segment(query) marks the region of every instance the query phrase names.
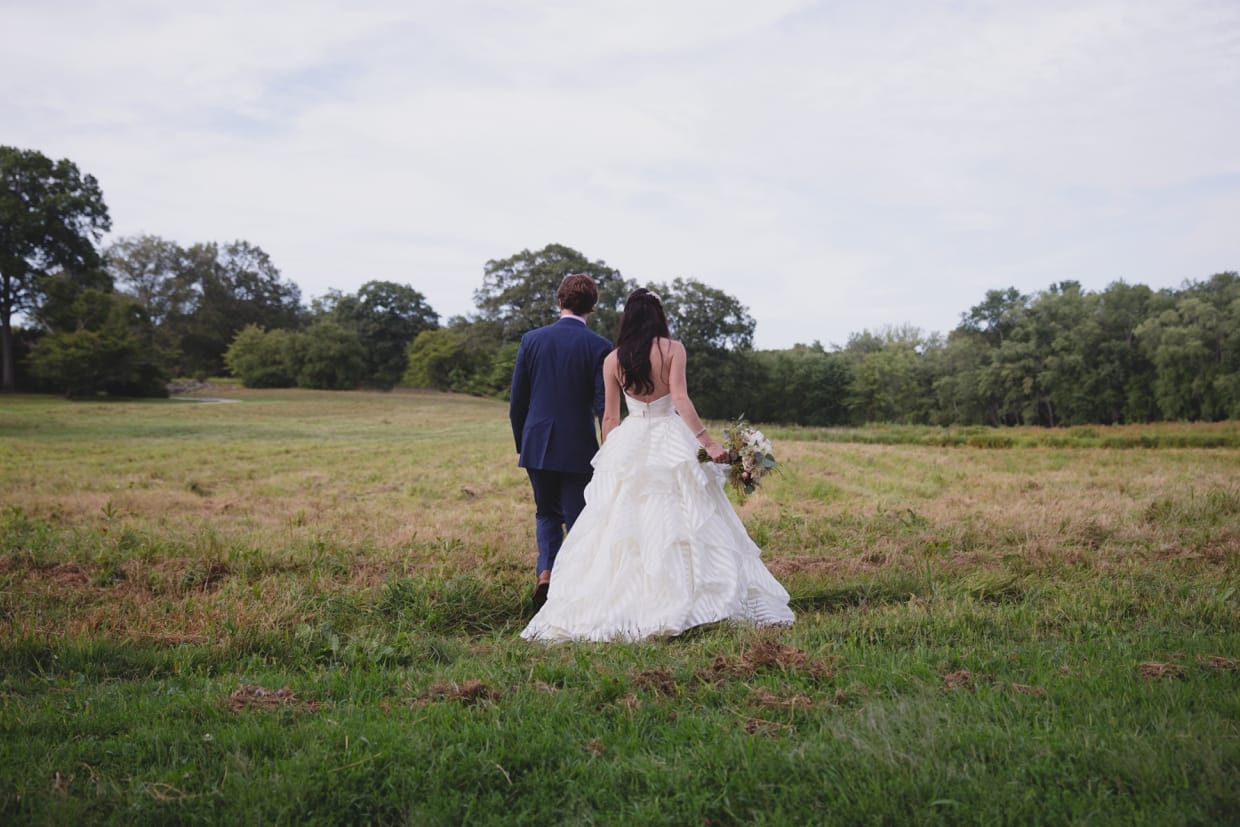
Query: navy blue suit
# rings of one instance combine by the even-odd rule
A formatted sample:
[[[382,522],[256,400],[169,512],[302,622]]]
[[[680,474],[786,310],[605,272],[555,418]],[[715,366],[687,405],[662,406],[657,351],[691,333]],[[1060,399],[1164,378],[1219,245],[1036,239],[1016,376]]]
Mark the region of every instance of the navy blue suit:
[[[563,539],[584,506],[584,491],[593,471],[590,461],[599,448],[596,424],[602,417],[604,402],[602,363],[612,346],[608,340],[592,331],[578,318],[562,318],[557,322],[526,333],[522,338],[515,363],[510,394],[510,418],[521,467],[525,467],[530,478],[536,505],[536,528],[539,553],[537,572],[551,569]]]

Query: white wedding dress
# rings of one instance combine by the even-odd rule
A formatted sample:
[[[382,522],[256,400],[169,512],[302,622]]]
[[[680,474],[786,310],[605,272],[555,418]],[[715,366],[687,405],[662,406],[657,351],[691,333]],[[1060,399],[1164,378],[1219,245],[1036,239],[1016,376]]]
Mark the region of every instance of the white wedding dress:
[[[520,634],[525,639],[547,641],[635,641],[654,636],[674,636],[696,626],[725,620],[765,625],[788,624],[794,620],[787,592],[761,563],[759,548],[751,541],[724,490],[723,468],[697,460],[698,442],[675,411],[670,394],[647,404],[626,396],[629,415],[609,436],[593,459],[594,473],[585,493],[586,504],[556,557],[547,601]]]

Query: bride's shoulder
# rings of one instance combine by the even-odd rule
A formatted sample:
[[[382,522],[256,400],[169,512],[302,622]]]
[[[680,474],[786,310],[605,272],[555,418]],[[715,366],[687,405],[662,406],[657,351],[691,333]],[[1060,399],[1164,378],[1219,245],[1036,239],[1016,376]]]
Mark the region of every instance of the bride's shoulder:
[[[684,345],[678,340],[670,338],[660,337],[654,339],[655,346],[660,353],[668,356],[679,355],[683,355],[685,351]]]

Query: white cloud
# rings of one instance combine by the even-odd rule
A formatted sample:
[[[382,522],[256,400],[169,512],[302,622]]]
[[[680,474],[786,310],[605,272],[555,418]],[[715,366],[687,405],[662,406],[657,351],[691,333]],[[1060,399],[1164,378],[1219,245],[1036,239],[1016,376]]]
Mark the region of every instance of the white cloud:
[[[148,231],[182,243],[242,238],[262,246],[308,296],[382,277],[415,285],[443,316],[469,312],[485,261],[553,242],[568,244],[643,281],[693,276],[737,295],[756,316],[759,346],[782,347],[797,341],[844,342],[850,333],[906,322],[944,332],[990,288],[1014,286],[1029,293],[1070,277],[1098,290],[1118,277],[1163,287],[1240,265],[1234,223],[1240,212],[1240,97],[1240,8],[1228,0],[867,4],[526,0],[519,2],[223,2],[194,7],[133,0],[105,5],[82,2],[0,3],[7,48],[0,56],[0,99],[8,116],[3,141],[72,159],[101,180],[118,235]]]

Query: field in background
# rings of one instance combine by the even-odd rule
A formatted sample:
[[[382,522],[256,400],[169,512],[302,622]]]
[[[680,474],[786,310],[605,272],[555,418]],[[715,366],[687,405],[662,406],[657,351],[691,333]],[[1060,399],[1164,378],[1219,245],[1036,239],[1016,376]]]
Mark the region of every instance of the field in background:
[[[515,636],[526,621],[534,558],[532,504],[524,472],[517,468],[503,402],[434,393],[327,393],[222,389],[209,392],[237,402],[164,401],[76,403],[30,396],[0,398],[0,821],[249,821],[265,823],[790,823],[1215,823],[1240,817],[1240,428],[1235,424],[1027,430],[876,428],[846,430],[769,428],[783,471],[738,509],[771,569],[790,590],[799,622],[776,632],[718,627],[643,645],[532,647]]]

